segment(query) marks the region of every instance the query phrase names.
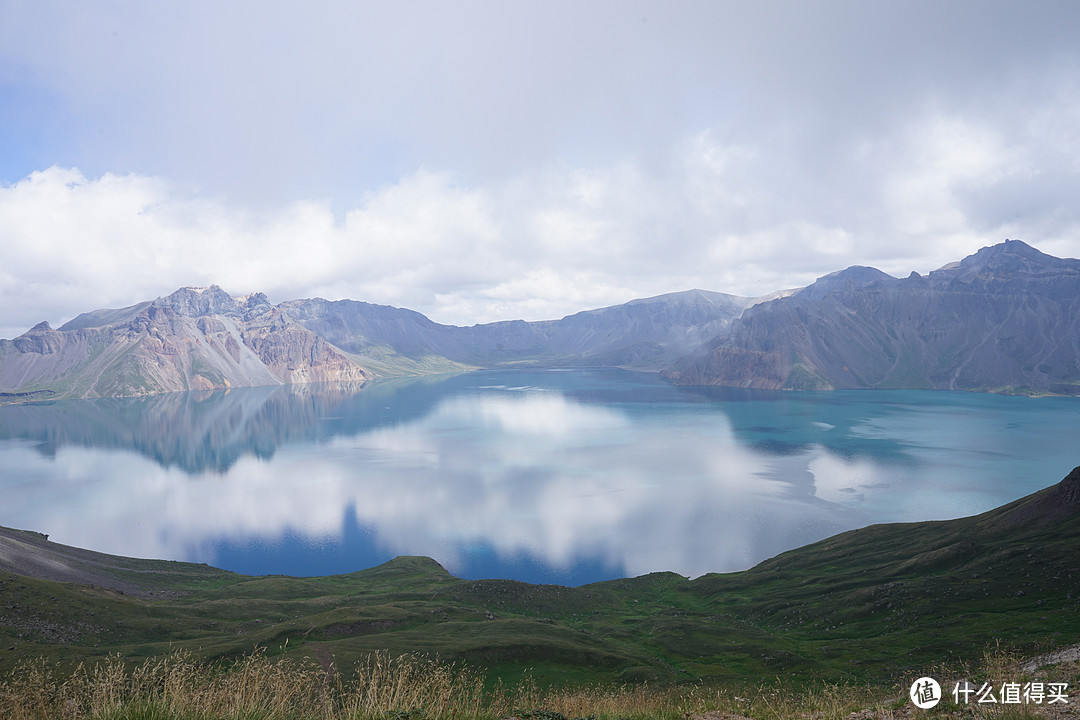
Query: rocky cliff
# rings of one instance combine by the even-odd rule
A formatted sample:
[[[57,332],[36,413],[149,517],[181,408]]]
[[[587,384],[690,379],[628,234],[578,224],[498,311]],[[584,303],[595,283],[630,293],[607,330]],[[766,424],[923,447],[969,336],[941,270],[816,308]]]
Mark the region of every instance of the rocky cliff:
[[[1005,241],[924,276],[914,273],[901,280],[871,268],[854,267],[826,276],[793,295],[749,308],[733,325],[728,336],[715,339],[663,371],[662,376],[675,383],[775,389],[908,388],[956,389],[1031,394],[1080,394],[1080,261],[1050,257],[1019,241]]]
[[[43,322],[15,340],[0,340],[0,392],[17,398],[133,396],[175,391],[337,380],[365,382],[371,375],[345,353],[289,318],[284,311],[271,305],[262,293],[235,299],[214,285],[208,288],[183,288],[168,296],[127,308],[82,314],[56,331]]]

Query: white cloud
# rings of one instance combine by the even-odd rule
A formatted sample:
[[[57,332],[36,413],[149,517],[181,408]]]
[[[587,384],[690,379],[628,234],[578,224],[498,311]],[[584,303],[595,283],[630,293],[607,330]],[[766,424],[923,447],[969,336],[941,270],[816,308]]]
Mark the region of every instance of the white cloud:
[[[590,307],[694,286],[749,295],[795,286],[849,264],[873,265],[894,274],[928,270],[1007,237],[1020,237],[1055,255],[1080,255],[1080,59],[1073,32],[1080,8],[1039,3],[1019,13],[1012,3],[771,3],[647,2],[421,4],[324,3],[315,8],[292,3],[74,6],[42,0],[34,3],[0,3],[0,125],[8,141],[0,155],[0,299],[6,306],[0,334],[15,335],[43,318],[55,323],[84,310],[134,303],[184,285],[215,282],[233,291],[263,290],[276,300],[314,294],[409,306],[447,323],[550,318]]]
[[[330,201],[306,200],[260,210],[189,192],[160,177],[110,174],[91,179],[72,168],[52,167],[0,188],[0,300],[5,303],[7,336],[17,335],[43,318],[58,323],[86,310],[132,304],[189,285],[216,283],[237,294],[261,289],[277,301],[299,297],[349,298],[413,308],[439,321],[460,324],[508,319],[546,319],[643,296],[696,287],[752,296],[804,284],[849,264],[873,265],[897,275],[932,269],[1007,237],[1019,237],[1068,257],[1080,254],[1080,220],[1063,192],[1041,202],[1032,226],[1048,235],[1033,237],[1024,232],[1025,224],[990,202],[1000,189],[1015,197],[1038,192],[1051,180],[1077,185],[1080,163],[1060,136],[1025,135],[1011,143],[1001,129],[975,119],[939,115],[913,118],[905,132],[891,140],[862,144],[857,158],[863,203],[846,223],[814,202],[835,188],[809,187],[804,198],[785,198],[769,148],[722,144],[706,132],[671,146],[666,157],[647,165],[629,160],[581,168],[555,162],[496,183],[467,185],[448,173],[420,169],[367,194],[338,221]],[[1055,166],[1042,170],[1048,141],[1067,147]],[[1030,124],[1033,133],[1050,122],[1042,116]]]

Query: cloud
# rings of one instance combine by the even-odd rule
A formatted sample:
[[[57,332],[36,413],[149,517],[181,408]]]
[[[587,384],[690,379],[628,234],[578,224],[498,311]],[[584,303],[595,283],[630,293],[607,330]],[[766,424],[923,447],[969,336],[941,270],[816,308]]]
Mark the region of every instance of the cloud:
[[[112,173],[90,178],[74,168],[52,167],[0,188],[0,298],[8,308],[7,335],[14,336],[44,318],[59,323],[85,310],[129,305],[189,285],[219,284],[235,294],[264,290],[276,301],[301,297],[349,298],[409,307],[442,322],[464,324],[509,319],[547,319],[644,296],[697,287],[753,296],[804,284],[849,264],[873,265],[897,275],[928,271],[1007,237],[1021,237],[1047,251],[1066,256],[1080,255],[1080,218],[1069,191],[1080,185],[1080,145],[1069,127],[1053,118],[1078,114],[1071,93],[1044,107],[1018,128],[934,110],[912,117],[901,132],[866,142],[836,162],[859,182],[802,176],[805,187],[793,193],[790,174],[770,146],[722,141],[714,129],[687,136],[648,163],[626,159],[603,166],[554,162],[488,183],[464,183],[454,172],[420,169],[368,192],[342,214],[330,200],[298,200],[266,210],[190,191],[163,177]],[[851,191],[860,199],[847,215],[839,211],[835,197]]]
[[[0,148],[0,298],[6,309],[0,335],[15,336],[44,318],[56,323],[92,308],[128,305],[189,285],[216,283],[237,294],[261,289],[275,300],[317,295],[407,306],[443,322],[462,324],[517,318],[545,319],[647,295],[698,287],[752,296],[801,285],[849,264],[873,265],[896,275],[928,271],[1007,237],[1021,238],[1054,255],[1080,256],[1080,55],[1072,35],[1080,8],[1044,4],[1018,11],[1013,3],[671,3],[421,3],[412,7],[333,2],[313,8],[290,3],[72,6],[44,1],[0,4],[0,130],[11,140]]]
[[[561,159],[577,166],[614,164],[627,157],[646,162],[680,139],[709,128],[780,148],[791,163],[814,164],[861,135],[885,132],[899,119],[935,100],[997,116],[1010,101],[999,92],[1006,81],[1012,97],[1048,74],[1075,75],[1077,56],[1072,32],[1080,10],[1067,4],[1040,3],[1020,10],[1008,2],[815,3],[613,2],[576,3],[420,2],[410,5],[332,1],[315,7],[294,2],[158,4],[137,8],[115,3],[78,6],[45,0],[33,3],[6,3],[0,10],[0,84],[36,90],[42,100],[35,112],[63,120],[55,136],[64,140],[49,164],[76,166],[95,176],[111,171],[165,176],[243,202],[286,202],[299,198],[332,196],[349,208],[365,191],[424,167],[448,168],[475,185]]]

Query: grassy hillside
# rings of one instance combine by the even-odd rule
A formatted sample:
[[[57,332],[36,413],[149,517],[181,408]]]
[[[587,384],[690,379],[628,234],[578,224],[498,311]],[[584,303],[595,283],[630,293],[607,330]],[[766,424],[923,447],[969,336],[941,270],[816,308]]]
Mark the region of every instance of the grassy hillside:
[[[202,658],[233,660],[259,646],[271,655],[348,667],[377,651],[426,654],[483,668],[488,680],[517,684],[527,669],[540,685],[594,681],[648,681],[653,684],[705,679],[784,678],[791,682],[832,681],[887,683],[921,667],[976,660],[988,645],[1030,653],[1078,642],[1080,628],[1080,468],[1057,485],[982,515],[952,521],[871,526],[786,553],[745,572],[688,579],[667,572],[573,588],[500,580],[468,581],[454,578],[430,558],[405,557],[353,574],[317,578],[247,577],[200,565],[118,558],[53,544],[38,534],[7,530],[0,533],[0,676],[11,671],[19,662],[41,657],[65,667],[118,654],[131,663],[185,649]]]

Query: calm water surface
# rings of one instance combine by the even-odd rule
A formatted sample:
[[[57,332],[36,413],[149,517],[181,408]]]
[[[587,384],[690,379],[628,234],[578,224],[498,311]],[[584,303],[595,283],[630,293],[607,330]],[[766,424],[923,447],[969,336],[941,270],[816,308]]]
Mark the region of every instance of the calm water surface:
[[[398,555],[429,555],[462,578],[499,577],[574,585],[664,569],[687,575],[743,569],[780,552],[869,523],[951,518],[981,512],[1057,482],[1080,461],[1080,398],[1010,398],[950,392],[868,391],[799,394],[674,388],[650,375],[612,370],[496,371],[377,383],[360,390],[324,384],[0,407],[0,525],[39,530],[59,542],[124,555],[198,561],[245,573],[330,574],[371,567]]]

